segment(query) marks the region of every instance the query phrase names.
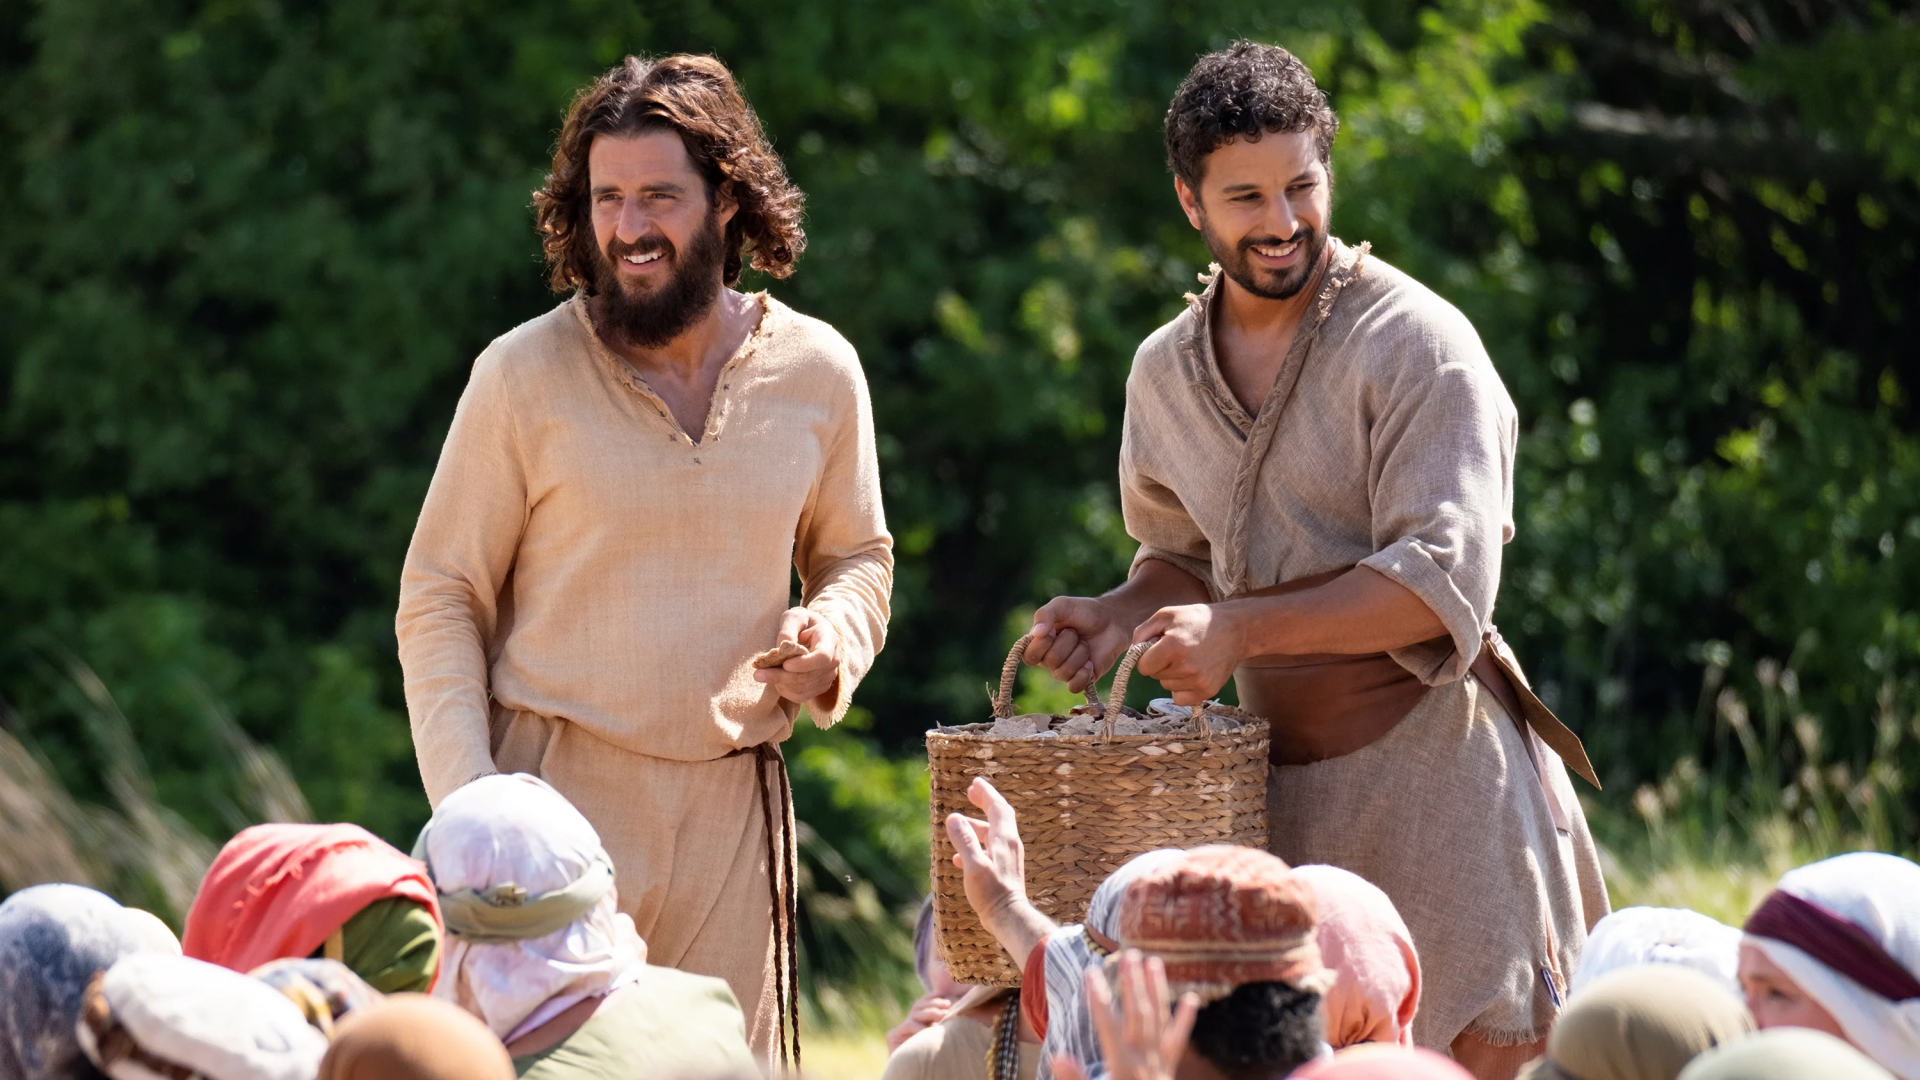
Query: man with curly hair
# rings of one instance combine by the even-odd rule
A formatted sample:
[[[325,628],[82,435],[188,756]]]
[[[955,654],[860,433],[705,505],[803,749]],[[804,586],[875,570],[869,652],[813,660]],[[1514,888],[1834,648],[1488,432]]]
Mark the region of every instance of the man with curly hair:
[[[1336,117],[1304,64],[1283,49],[1244,41],[1202,58],[1177,90],[1165,121],[1166,147],[1180,206],[1216,260],[1187,309],[1140,345],[1129,378],[1119,471],[1124,521],[1139,547],[1128,582],[1100,597],[1059,597],[1040,609],[1027,658],[1080,689],[1132,642],[1156,641],[1137,664],[1187,705],[1209,698],[1233,678],[1241,705],[1273,722],[1268,796],[1271,849],[1290,864],[1332,863],[1379,884],[1408,922],[1426,977],[1413,1026],[1416,1041],[1453,1054],[1482,1078],[1509,1077],[1534,1055],[1556,1016],[1588,928],[1608,911],[1595,850],[1565,767],[1593,776],[1578,740],[1531,694],[1491,623],[1503,544],[1511,538],[1517,413],[1473,327],[1456,309],[1400,271],[1330,233]]]
[[[492,772],[535,773],[572,801],[596,827],[616,868],[619,903],[646,942],[651,962],[728,979],[741,1002],[757,1052],[787,1054],[787,1022],[796,1024],[791,800],[779,751],[803,705],[821,728],[838,722],[884,641],[894,563],[882,511],[870,398],[854,349],[829,326],[738,285],[744,264],[783,279],[803,249],[802,200],[726,67],[710,57],[627,58],[574,99],[535,207],[555,291],[571,294],[555,309],[500,336],[479,356],[455,414],[405,562],[396,627],[417,757],[430,801]],[[801,584],[799,603],[790,607],[791,572]]]

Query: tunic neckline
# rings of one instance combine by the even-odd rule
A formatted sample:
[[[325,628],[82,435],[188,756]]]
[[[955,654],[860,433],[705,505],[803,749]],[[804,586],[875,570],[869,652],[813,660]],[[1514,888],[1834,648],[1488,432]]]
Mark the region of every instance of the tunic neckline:
[[[706,413],[705,426],[698,442],[682,427],[661,396],[650,387],[643,374],[614,352],[599,336],[588,313],[585,292],[576,293],[570,305],[589,343],[590,352],[623,385],[646,401],[666,424],[670,439],[694,449],[706,449],[719,438],[731,409],[730,380],[738,368],[750,360],[770,335],[774,319],[774,300],[766,290],[746,294],[747,299],[758,303],[761,312],[754,327],[721,368]]]

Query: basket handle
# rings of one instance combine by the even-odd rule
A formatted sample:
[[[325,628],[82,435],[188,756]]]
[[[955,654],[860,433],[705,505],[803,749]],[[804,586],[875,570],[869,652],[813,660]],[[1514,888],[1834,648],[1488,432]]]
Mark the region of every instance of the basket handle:
[[[1104,737],[1112,737],[1114,724],[1124,700],[1128,682],[1141,655],[1161,639],[1155,638],[1131,645],[1119,660],[1112,679],[1107,702],[1103,710]],[[1091,685],[1088,692],[1091,698]]]
[[[1013,693],[1018,674],[1023,662],[1024,651],[1037,633],[1031,630],[1015,643],[1003,664],[998,693],[992,699],[993,713],[996,718],[1007,718],[1013,716]],[[1088,703],[1099,704],[1096,679],[1090,680],[1084,692]]]

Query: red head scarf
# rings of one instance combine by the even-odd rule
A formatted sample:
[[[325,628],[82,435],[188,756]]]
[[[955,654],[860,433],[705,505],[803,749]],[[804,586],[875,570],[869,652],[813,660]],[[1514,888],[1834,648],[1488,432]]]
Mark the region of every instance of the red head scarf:
[[[443,926],[436,891],[422,865],[355,824],[267,824],[244,829],[223,848],[208,871],[186,919],[182,948],[185,955],[245,973],[271,960],[308,957],[344,922],[375,901],[397,896],[426,905],[437,925]]]

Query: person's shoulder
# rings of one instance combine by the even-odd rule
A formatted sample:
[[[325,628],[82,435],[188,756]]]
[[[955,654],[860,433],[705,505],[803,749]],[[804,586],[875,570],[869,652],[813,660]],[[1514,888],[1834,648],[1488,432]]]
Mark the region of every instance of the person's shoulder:
[[[495,338],[474,362],[474,378],[535,371],[557,363],[570,362],[586,347],[585,329],[575,308],[575,301],[569,298],[542,314],[523,322]]]
[[[1179,353],[1183,340],[1194,332],[1194,322],[1200,309],[1198,299],[1190,294],[1185,298],[1186,303],[1179,312],[1145,337],[1136,350],[1131,371],[1134,378],[1157,378],[1176,374],[1179,364]]]
[[[820,365],[857,374],[860,370],[858,355],[853,345],[830,323],[792,308],[769,293],[762,293],[766,324],[759,332],[766,336],[765,347],[777,351],[783,361],[805,365]]]
[[[986,1052],[992,1034],[977,1021],[964,1017],[952,1017],[929,1026],[907,1039],[889,1058],[881,1080],[943,1080],[947,1077],[969,1074]]]
[[[1425,338],[1466,339],[1478,347],[1478,335],[1468,318],[1452,303],[1409,274],[1369,251],[1361,256],[1353,278],[1344,288],[1348,295],[1342,299],[1357,306],[1360,318],[1371,330]]]
[[[738,1001],[729,983],[723,978],[701,975],[674,968],[651,964],[646,964],[638,983],[652,995],[669,997],[675,1000],[728,1009],[736,1013],[741,1011]]]

